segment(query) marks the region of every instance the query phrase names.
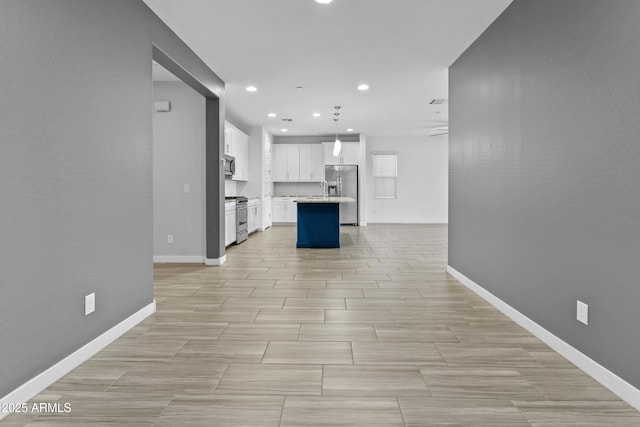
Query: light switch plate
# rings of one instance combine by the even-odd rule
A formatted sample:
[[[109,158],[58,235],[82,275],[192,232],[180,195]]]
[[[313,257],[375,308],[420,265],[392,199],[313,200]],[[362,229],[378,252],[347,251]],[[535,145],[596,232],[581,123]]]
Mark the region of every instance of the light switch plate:
[[[578,300],[577,303],[577,320],[586,325],[588,325],[588,305]]]
[[[85,296],[85,316],[89,315],[95,311],[95,293],[91,293],[91,294]]]
[[[190,193],[190,185],[188,184],[184,184],[184,192],[185,194]]]
[[[167,238],[168,245],[169,244],[173,244],[174,242],[174,236],[170,234],[169,234]]]

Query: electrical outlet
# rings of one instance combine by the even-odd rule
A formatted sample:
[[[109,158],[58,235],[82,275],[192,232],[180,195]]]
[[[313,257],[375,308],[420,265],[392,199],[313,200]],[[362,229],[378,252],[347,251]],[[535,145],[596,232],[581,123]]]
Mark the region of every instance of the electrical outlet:
[[[577,320],[586,325],[588,325],[588,305],[578,300],[577,303]]]
[[[89,315],[95,311],[95,293],[91,293],[91,294],[85,296],[85,316]]]
[[[173,244],[174,242],[174,236],[170,234],[169,234],[167,238],[168,245],[169,244]]]
[[[185,194],[190,193],[190,185],[188,184],[184,184],[184,192]]]

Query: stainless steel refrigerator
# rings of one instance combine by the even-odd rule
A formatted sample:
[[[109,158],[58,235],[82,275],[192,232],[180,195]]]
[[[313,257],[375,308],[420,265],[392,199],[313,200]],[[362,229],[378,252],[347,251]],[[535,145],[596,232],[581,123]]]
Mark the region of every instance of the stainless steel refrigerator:
[[[358,225],[358,200],[359,196],[358,173],[358,166],[352,165],[347,166],[337,165],[330,165],[325,167],[325,179],[327,182],[328,195],[332,196],[349,197],[353,198],[356,202],[346,203],[340,203],[339,209],[340,221],[340,225]]]

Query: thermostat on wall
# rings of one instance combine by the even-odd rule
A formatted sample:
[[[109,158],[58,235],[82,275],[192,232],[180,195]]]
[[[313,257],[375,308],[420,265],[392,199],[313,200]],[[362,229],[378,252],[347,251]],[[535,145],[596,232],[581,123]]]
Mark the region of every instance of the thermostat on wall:
[[[170,101],[166,100],[158,100],[160,101],[155,101],[154,105],[156,113],[157,112],[170,112],[171,110],[171,105]]]

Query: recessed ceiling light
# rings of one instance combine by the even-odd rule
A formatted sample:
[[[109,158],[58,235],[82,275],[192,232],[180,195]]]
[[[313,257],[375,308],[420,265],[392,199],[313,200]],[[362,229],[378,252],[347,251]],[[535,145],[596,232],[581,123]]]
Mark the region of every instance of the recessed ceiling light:
[[[256,92],[258,89],[254,86],[247,86],[246,89],[249,92]]]
[[[270,113],[269,112],[268,117],[273,118],[277,117],[277,114],[275,113]]]
[[[282,130],[281,128],[281,132],[286,132],[284,133],[288,132],[288,129],[283,128]]]
[[[353,132],[354,129],[352,128],[348,128],[347,131],[349,132]]]
[[[365,91],[369,89],[369,86],[366,84],[360,84],[357,89],[361,91]]]
[[[329,4],[334,0],[315,0],[317,3],[322,4]]]
[[[322,114],[315,112],[317,113],[313,113],[313,117],[320,117],[321,115]]]

